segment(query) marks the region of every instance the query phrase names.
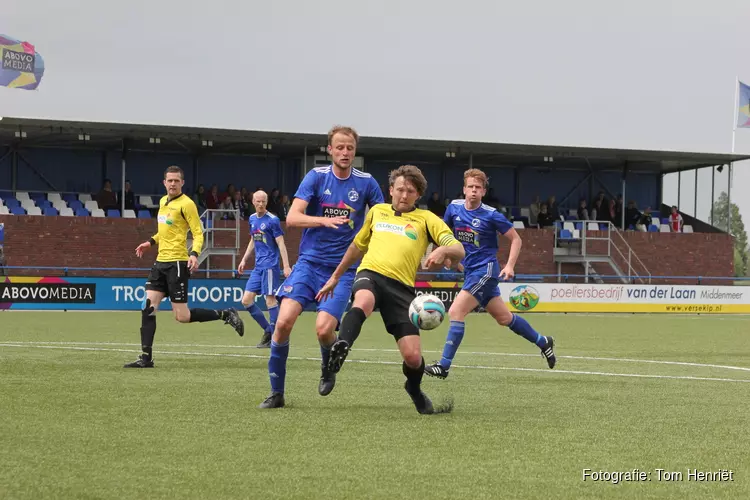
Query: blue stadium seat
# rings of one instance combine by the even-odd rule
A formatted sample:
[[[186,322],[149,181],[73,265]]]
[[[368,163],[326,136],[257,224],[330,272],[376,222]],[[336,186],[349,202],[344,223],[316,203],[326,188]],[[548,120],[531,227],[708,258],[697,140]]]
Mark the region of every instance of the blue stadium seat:
[[[669,218],[662,218],[661,221],[662,224],[667,224],[668,226],[669,222]]]
[[[566,221],[573,221],[577,220],[577,217],[575,216],[569,215],[566,217]]]
[[[55,216],[59,215],[58,211],[54,208],[47,206],[49,207],[44,208],[43,210],[43,214],[46,216]]]
[[[81,207],[74,209],[75,215],[78,216],[88,217],[90,214],[88,210],[84,208],[79,208]]]
[[[74,194],[66,193],[61,196],[61,198],[69,204],[73,201],[78,201],[77,196]]]
[[[150,219],[151,217],[151,215],[149,211],[147,210],[139,210],[137,214],[137,217],[140,219]]]
[[[656,224],[651,224],[648,229],[648,232],[659,232],[659,226],[655,225]]]
[[[601,231],[607,231],[609,227],[608,224],[604,223],[600,223],[599,226]]]
[[[560,233],[560,239],[573,239],[573,236],[570,230],[566,229],[562,229],[562,230]]]
[[[20,202],[16,199],[14,197],[10,196],[11,197],[3,197],[4,203],[4,205],[11,209],[15,207],[20,207]]]
[[[512,207],[511,210],[511,216],[515,219],[519,218],[521,216],[520,209],[519,207]]]
[[[68,201],[68,206],[75,211],[76,210],[82,208],[83,208],[83,204],[78,200],[76,199],[72,199],[74,200]]]
[[[583,229],[583,223],[581,222],[576,222],[574,225],[576,230],[582,231]]]
[[[14,198],[14,194],[10,191],[0,191],[0,198],[2,198],[4,200],[11,198]]]
[[[48,208],[52,207],[52,203],[45,199],[36,199],[35,201],[37,206],[43,210],[46,208]]]
[[[107,217],[112,218],[120,218],[120,211],[116,209],[108,209],[106,215]]]
[[[21,207],[17,205],[11,208],[11,213],[14,215],[26,215],[26,210]]]

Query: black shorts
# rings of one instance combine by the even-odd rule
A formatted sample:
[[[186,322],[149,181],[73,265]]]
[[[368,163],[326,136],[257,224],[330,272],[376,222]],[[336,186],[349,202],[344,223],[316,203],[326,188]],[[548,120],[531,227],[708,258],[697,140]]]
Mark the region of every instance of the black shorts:
[[[151,290],[161,292],[169,296],[171,303],[187,303],[188,299],[188,284],[189,274],[187,261],[165,262],[160,262],[156,261],[151,269],[145,286],[146,290]]]
[[[359,290],[369,290],[375,295],[375,307],[379,310],[387,330],[397,340],[408,335],[419,335],[419,329],[409,321],[409,306],[416,296],[414,289],[398,281],[370,270],[362,270],[356,274],[352,289],[352,296]]]

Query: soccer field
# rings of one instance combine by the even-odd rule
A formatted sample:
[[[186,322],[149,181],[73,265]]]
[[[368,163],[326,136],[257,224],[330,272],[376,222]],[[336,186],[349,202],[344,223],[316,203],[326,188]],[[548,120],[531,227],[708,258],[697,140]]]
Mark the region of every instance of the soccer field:
[[[418,415],[403,388],[400,357],[377,314],[368,321],[330,397],[318,396],[319,355],[311,313],[302,315],[292,336],[285,409],[260,411],[255,407],[268,395],[267,350],[254,349],[260,330],[245,312],[246,334],[243,339],[221,323],[178,325],[168,313],[159,313],[154,355],[156,370],[123,370],[122,365],[138,355],[140,313],[0,313],[0,498],[16,498],[350,498],[750,498],[750,456],[747,437],[750,394],[750,321],[749,317],[526,315],[539,332],[555,335],[558,366],[549,371],[537,348],[480,314],[468,317],[466,336],[447,380],[425,377],[423,388],[436,404],[451,397],[456,403],[452,415]],[[618,472],[646,471],[649,481],[583,481],[583,470]],[[426,362],[438,359],[448,327],[447,320],[438,330],[422,333]],[[697,468],[702,471],[732,470],[732,482],[693,481],[687,471]],[[667,482],[658,469],[683,475]]]

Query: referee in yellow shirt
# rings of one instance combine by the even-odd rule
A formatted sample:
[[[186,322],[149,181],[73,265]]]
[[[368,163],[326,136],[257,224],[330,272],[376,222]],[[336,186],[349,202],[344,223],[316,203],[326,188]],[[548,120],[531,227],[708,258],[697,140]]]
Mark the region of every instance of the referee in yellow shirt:
[[[215,310],[197,308],[189,309],[187,305],[188,299],[188,284],[189,274],[198,268],[198,259],[204,240],[197,208],[192,199],[181,192],[184,182],[184,173],[180,167],[171,166],[166,169],[164,176],[164,185],[168,193],[161,198],[158,215],[158,231],[153,237],[136,247],[136,256],[141,257],[148,248],[158,245],[158,255],[146,282],[146,299],[143,304],[141,333],[142,353],[137,360],[124,366],[126,368],[154,368],[152,349],[156,328],[156,313],[165,296],[169,296],[175,319],[181,323],[200,322],[221,320],[233,327],[241,337],[244,333],[244,324],[235,309]],[[192,248],[189,256],[187,246],[187,232],[192,232],[193,240]]]
[[[455,239],[451,230],[440,218],[431,212],[416,207],[416,201],[426,192],[427,182],[417,166],[405,165],[391,172],[389,181],[392,204],[377,204],[369,211],[363,226],[330,279],[319,292],[317,299],[321,300],[332,293],[344,272],[362,258],[352,287],[353,305],[342,321],[340,338],[332,346],[328,369],[336,374],[341,368],[366,319],[378,306],[387,330],[396,340],[403,359],[403,372],[406,377],[405,388],[420,414],[442,413],[451,411],[451,404],[436,408],[421,390],[421,382],[425,366],[421,351],[419,329],[409,321],[408,309],[415,296],[414,284],[420,261],[431,241],[440,246],[430,253],[425,263],[425,268],[442,263],[447,259],[457,263],[463,259],[465,252],[462,244]]]

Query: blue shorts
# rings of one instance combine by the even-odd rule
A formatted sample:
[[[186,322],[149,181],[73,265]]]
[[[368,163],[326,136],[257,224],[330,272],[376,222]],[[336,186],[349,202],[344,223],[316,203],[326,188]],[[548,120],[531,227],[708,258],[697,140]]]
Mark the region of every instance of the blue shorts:
[[[464,282],[462,289],[468,291],[479,302],[480,306],[484,308],[495,297],[500,296],[499,281],[499,271],[497,263],[489,263],[482,268],[477,269],[466,272]]]
[[[303,260],[299,260],[295,265],[290,275],[281,285],[277,291],[277,298],[290,298],[301,304],[304,310],[311,303],[315,302],[315,297],[334,272],[335,267],[320,264]],[[351,269],[342,276],[332,296],[317,304],[316,311],[324,311],[332,315],[340,322],[351,298],[351,290],[356,270]]]
[[[281,283],[281,273],[279,268],[260,269],[255,268],[252,272],[250,277],[247,282],[245,287],[245,291],[255,293],[259,295],[269,296],[273,296]]]

